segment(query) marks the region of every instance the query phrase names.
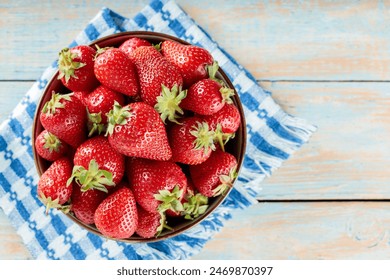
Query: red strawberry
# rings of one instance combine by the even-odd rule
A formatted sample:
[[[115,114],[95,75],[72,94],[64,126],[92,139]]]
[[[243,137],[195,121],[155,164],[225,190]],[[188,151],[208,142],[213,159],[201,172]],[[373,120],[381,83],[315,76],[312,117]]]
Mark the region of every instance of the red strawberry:
[[[232,186],[233,182],[237,176],[236,170],[237,168],[237,163],[236,158],[232,155],[228,153],[221,150],[217,150],[212,153],[209,159],[203,163],[198,165],[190,166],[190,172],[195,188],[202,194],[208,197],[211,197],[221,195],[225,195],[229,190]]]
[[[95,212],[94,217],[94,221],[97,228],[104,236],[117,239],[128,238],[133,235],[138,226],[138,217],[136,201],[132,192],[124,183],[119,189],[111,194],[100,203]]]
[[[134,193],[137,203],[146,210],[150,212],[164,212],[168,209],[172,209],[174,211],[182,211],[182,207],[180,200],[183,198],[186,191],[187,183],[187,179],[180,166],[172,162],[166,161],[159,161],[137,158],[128,161],[127,172],[129,183]]]
[[[113,90],[124,94],[129,96],[133,96],[137,95],[138,91],[138,81],[137,77],[136,70],[132,62],[125,53],[120,50],[116,48],[110,48],[106,49],[99,49],[95,61],[94,68],[94,72],[96,76],[100,83]]]
[[[140,95],[142,100],[151,106],[156,106],[157,111],[162,115],[163,122],[167,117],[170,121],[174,121],[177,117],[176,112],[183,114],[183,112],[179,106],[182,99],[186,96],[186,92],[180,90],[183,84],[183,80],[179,70],[162,56],[160,52],[151,46],[142,46],[133,51],[133,60],[137,69],[140,86]]]
[[[207,77],[206,65],[213,65],[213,58],[209,52],[205,49],[197,46],[191,45],[186,45],[176,42],[167,40],[163,42],[161,46],[161,52],[171,63],[175,65],[179,68],[183,78],[185,87],[189,87],[196,82]]]
[[[53,91],[51,101],[46,102],[40,114],[40,120],[44,128],[76,149],[85,139],[86,137],[86,130],[87,116],[85,108],[80,101],[71,94],[60,94]]]
[[[215,76],[218,70],[218,65],[216,61],[212,66],[207,67],[209,74],[209,78],[200,80],[194,84],[188,89],[187,96],[181,103],[181,107],[185,109],[190,110],[201,115],[210,115],[214,114],[220,110],[226,104],[224,103],[232,104],[231,96],[235,95],[234,94],[234,90],[225,86],[223,86],[222,81],[217,80]]]
[[[164,125],[157,112],[150,106],[142,102],[135,102],[122,107],[117,103],[115,103],[113,108],[108,115],[109,119],[109,124],[107,130],[108,139],[111,146],[124,155],[159,160],[169,160],[172,155]]]
[[[96,136],[89,139],[82,143],[76,150],[73,161],[74,165],[72,176],[70,180],[75,179],[77,183],[81,186],[82,190],[86,191],[90,189],[96,189],[107,192],[107,188],[110,188],[116,185],[122,180],[125,170],[125,157],[112,148],[105,136]]]
[[[92,47],[85,45],[81,45],[70,48],[65,48],[60,52],[59,57],[58,63],[59,73],[58,79],[61,79],[62,83],[69,89],[73,91],[91,91],[97,86],[98,82],[94,74],[94,58],[96,51]]]
[[[41,176],[38,182],[37,191],[39,198],[46,207],[46,213],[48,213],[49,209],[52,208],[64,209],[64,204],[70,199],[72,191],[72,184],[67,183],[68,178],[71,176],[72,170],[72,165],[70,160],[66,157],[62,157],[52,163],[49,167]]]
[[[172,228],[168,227],[166,222],[166,218],[164,213],[156,212],[149,212],[145,210],[141,207],[138,207],[138,217],[139,221],[138,226],[136,230],[136,232],[140,237],[147,238],[151,238],[159,236],[165,227],[166,228],[172,230]]]
[[[124,42],[120,45],[119,49],[128,55],[130,59],[133,59],[133,54],[134,50],[141,46],[152,46],[152,45],[149,41],[136,37],[132,37]]]
[[[181,124],[174,124],[169,131],[169,139],[172,151],[172,161],[192,165],[201,163],[207,160],[215,146],[213,141],[214,137],[214,132],[210,130],[208,124],[198,117],[190,117],[183,119]]]
[[[86,224],[94,224],[94,215],[95,211],[98,206],[108,195],[108,194],[99,190],[93,190],[93,189],[86,191],[82,191],[78,184],[74,184],[71,199],[71,209],[76,217],[82,222]]]
[[[69,148],[68,144],[65,143],[61,141],[58,137],[51,133],[46,130],[43,130],[38,136],[35,141],[35,144],[36,152],[43,158],[50,161],[54,161],[58,159],[64,155],[68,150]]]
[[[215,141],[219,143],[222,149],[224,149],[224,144],[230,139],[234,137],[234,134],[238,129],[241,123],[241,119],[239,111],[234,104],[225,104],[223,108],[219,111],[213,115],[209,116],[204,116],[203,119],[209,124],[210,128],[215,131]]]
[[[87,105],[86,101],[89,94],[89,92],[87,91],[75,91],[73,92],[74,96],[75,97],[79,99],[83,105],[84,106],[86,107]]]
[[[162,89],[162,85],[164,85],[170,89],[175,85],[181,87],[183,83],[183,80],[180,73],[177,68],[168,62],[164,56],[152,46],[144,46],[136,49],[133,54],[134,63],[136,67],[139,78],[141,98],[148,104],[151,106],[155,106],[157,97],[160,96]]]
[[[111,110],[116,100],[120,105],[124,105],[125,101],[123,95],[108,88],[102,85],[100,85],[93,91],[88,95],[85,102],[88,110],[88,124],[90,128],[89,136],[93,135],[96,131],[99,134],[106,130],[107,118],[106,114]]]

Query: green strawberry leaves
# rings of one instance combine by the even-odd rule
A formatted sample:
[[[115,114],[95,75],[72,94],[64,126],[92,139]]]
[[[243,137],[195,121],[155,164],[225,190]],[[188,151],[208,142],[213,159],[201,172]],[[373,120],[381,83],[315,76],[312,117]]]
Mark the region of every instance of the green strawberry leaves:
[[[183,206],[184,209],[182,215],[185,219],[190,220],[192,220],[205,213],[208,208],[208,198],[205,196],[199,193],[195,194],[189,194],[187,197],[187,202],[184,203]]]
[[[187,90],[183,90],[175,84],[171,89],[168,88],[164,85],[162,85],[162,90],[161,95],[157,97],[157,102],[154,107],[158,113],[159,112],[165,125],[167,119],[172,122],[180,124],[176,119],[181,117],[175,113],[177,112],[182,115],[184,114],[183,110],[179,107],[180,102],[187,96]]]
[[[113,174],[110,172],[105,170],[99,169],[99,167],[95,160],[91,160],[89,164],[88,169],[86,169],[82,166],[75,165],[73,168],[71,177],[67,180],[67,185],[70,185],[74,179],[80,186],[82,191],[87,191],[93,189],[99,190],[108,193],[106,186],[114,186],[113,178]]]
[[[58,63],[59,73],[58,79],[62,79],[64,76],[67,83],[71,77],[76,79],[78,78],[75,74],[75,70],[85,66],[85,64],[74,60],[78,57],[77,53],[72,53],[70,49],[69,48],[65,48],[60,51]]]
[[[71,97],[73,96],[73,93],[67,94],[63,94],[57,93],[54,91],[53,90],[51,99],[47,102],[45,104],[42,110],[42,113],[47,114],[53,115],[56,113],[56,109],[63,108],[66,106],[62,103],[62,100],[71,101]]]
[[[45,142],[43,147],[48,150],[51,154],[54,150],[54,152],[58,152],[62,144],[61,140],[56,136],[53,134],[49,132],[47,132],[44,136],[44,138]]]
[[[123,125],[127,123],[127,119],[132,115],[130,106],[126,106],[122,107],[116,100],[114,103],[113,109],[109,111],[108,115],[107,113],[108,123],[107,130],[105,136],[113,134],[115,126],[118,125]]]
[[[214,197],[220,195],[226,195],[226,194],[231,187],[232,189],[234,179],[237,178],[238,174],[236,170],[238,166],[234,166],[234,167],[230,169],[229,174],[227,175],[224,174],[219,176],[219,177],[221,184],[220,184],[212,191]]]
[[[211,131],[207,122],[197,122],[197,124],[193,126],[191,132],[190,130],[190,134],[194,136],[196,138],[194,141],[194,149],[204,149],[204,153],[207,154],[209,150],[209,149],[213,150],[217,149],[216,148],[214,144],[214,135],[215,133],[212,129]]]
[[[170,209],[175,212],[179,212],[183,211],[183,206],[179,200],[182,196],[183,192],[184,191],[178,187],[180,186],[175,186],[172,192],[168,190],[160,190],[159,193],[154,195],[154,197],[156,200],[161,202],[158,208],[158,212],[163,213]]]

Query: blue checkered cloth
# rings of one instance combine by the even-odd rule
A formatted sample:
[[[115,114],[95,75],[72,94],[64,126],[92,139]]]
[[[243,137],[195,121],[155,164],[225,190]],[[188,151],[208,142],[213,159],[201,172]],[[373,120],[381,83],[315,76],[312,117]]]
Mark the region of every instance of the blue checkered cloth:
[[[170,34],[207,49],[231,79],[239,95],[243,105],[247,123],[247,150],[242,169],[235,187],[223,203],[201,223],[183,234],[160,242],[140,244],[131,244],[107,240],[82,229],[59,211],[51,211],[49,215],[45,215],[45,208],[37,198],[36,188],[38,177],[34,164],[31,139],[32,135],[32,124],[38,101],[47,83],[57,70],[56,60],[40,77],[13,111],[9,118],[0,125],[0,206],[8,217],[35,259],[187,259],[200,251],[207,241],[223,228],[225,221],[231,218],[232,212],[237,209],[244,209],[256,203],[256,197],[261,194],[261,183],[265,177],[270,176],[290,155],[304,144],[315,130],[314,126],[283,111],[274,101],[270,93],[262,89],[253,77],[227,53],[173,1],[154,0],[132,19],[126,18],[104,7],[70,45],[87,44],[96,39],[108,35],[125,31],[144,30],[160,32]]]

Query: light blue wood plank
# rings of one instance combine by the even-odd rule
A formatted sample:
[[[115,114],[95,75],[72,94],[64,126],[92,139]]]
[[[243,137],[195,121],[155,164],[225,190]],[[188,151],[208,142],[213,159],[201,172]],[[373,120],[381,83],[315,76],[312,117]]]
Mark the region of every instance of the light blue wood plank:
[[[214,239],[207,244],[200,254],[196,255],[193,259],[220,259],[294,260],[318,260],[322,259],[329,260],[337,259],[346,260],[365,259],[369,260],[390,258],[389,237],[390,221],[388,213],[389,203],[348,202],[340,203],[263,203],[255,206],[248,210],[236,212],[232,219],[226,225],[222,232],[217,234]]]
[[[30,259],[32,258],[27,248],[23,243],[21,237],[17,234],[15,230],[11,225],[8,219],[0,207],[0,249],[1,247],[0,254],[0,261],[5,259],[10,260],[17,260]]]
[[[8,82],[0,81],[0,123],[7,118],[14,108],[19,103],[33,83],[34,82]]]
[[[390,80],[389,68],[390,57],[389,16],[387,4],[382,1],[359,1],[351,0],[336,2],[308,1],[304,3],[293,1],[192,1],[178,0],[177,2],[218,42],[257,78],[264,80],[296,79],[321,80]],[[38,6],[34,1],[20,1],[3,1],[0,11],[0,36],[7,39],[7,44],[0,45],[0,79],[36,79],[47,65],[52,62],[60,49],[69,43],[98,11],[104,5],[126,16],[133,16],[150,1],[145,0],[108,2],[103,0],[82,2],[74,0],[67,1],[67,9],[58,1],[40,1]]]
[[[317,125],[318,129],[308,143],[288,160],[269,178],[264,181],[261,199],[390,199],[390,179],[388,169],[390,165],[390,151],[388,143],[390,136],[390,98],[389,83],[317,83],[281,82],[279,83],[260,83],[265,87],[273,92],[273,96],[276,100],[285,110],[294,115],[299,116]]]
[[[390,220],[388,213],[389,203],[371,202],[351,202],[335,203],[267,203],[259,204],[247,210],[235,212],[232,220],[228,221],[222,231],[209,241],[200,253],[191,259],[214,259],[218,260],[231,259],[256,259],[261,260],[276,259],[285,260],[298,259],[302,260],[323,259],[363,259],[370,260],[390,258],[389,238]],[[0,259],[30,259],[30,255],[9,223],[0,211]]]

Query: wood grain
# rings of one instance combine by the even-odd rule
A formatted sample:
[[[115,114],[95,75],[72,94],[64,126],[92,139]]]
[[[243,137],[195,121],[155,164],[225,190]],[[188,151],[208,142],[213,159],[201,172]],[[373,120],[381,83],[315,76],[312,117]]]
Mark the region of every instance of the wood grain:
[[[31,259],[30,253],[23,243],[21,237],[15,233],[15,229],[11,225],[8,219],[0,207],[0,260],[8,259],[8,260]]]
[[[223,230],[215,236],[213,240],[207,243],[203,250],[191,259],[215,259],[219,260],[228,259],[279,259],[283,260],[298,259],[390,259],[389,245],[390,221],[388,210],[390,203],[378,202],[334,202],[330,203],[260,203],[244,211],[234,212],[233,219],[227,222]],[[31,259],[30,255],[17,235],[11,234],[12,229],[7,220],[0,215],[0,259]]]
[[[1,99],[0,106],[0,123],[8,117],[11,112],[15,107],[21,100],[25,95],[33,83],[29,81],[25,82],[14,82],[0,81],[0,95]]]
[[[288,113],[304,118],[318,126],[318,130],[308,143],[262,184],[263,191],[259,199],[268,201],[236,214],[226,226],[194,259],[390,259],[389,240],[390,220],[388,216],[389,201],[375,202],[367,200],[390,199],[388,168],[390,161],[390,150],[387,143],[390,136],[389,91],[390,75],[389,2],[385,1],[289,1],[243,1],[193,1],[177,0],[178,4],[186,11],[224,48],[254,75],[261,85],[271,91],[275,99]],[[0,35],[8,43],[0,45],[0,122],[5,119],[33,83],[56,57],[59,50],[71,42],[104,5],[123,15],[132,17],[150,1],[148,0],[120,1],[108,2],[104,0],[67,1],[66,9],[60,1],[46,1],[16,0],[0,2]],[[30,254],[2,211],[0,209],[0,259],[31,259]],[[365,200],[360,202],[340,202],[340,200]],[[302,202],[320,199],[324,202]]]
[[[222,1],[190,1],[178,0],[177,3],[185,10],[223,47],[256,77],[263,80],[390,80],[390,59],[388,35],[390,31],[388,1],[363,1],[347,0],[338,2],[318,1],[308,1],[303,3],[298,1]],[[129,17],[133,16],[150,1],[138,0],[128,3],[121,1],[108,2],[103,0],[95,1],[83,1],[69,0],[65,9],[60,1],[43,1],[37,6],[34,1],[25,1],[19,0],[0,5],[0,36],[7,39],[7,44],[0,45],[0,78],[6,80],[38,78],[44,68],[56,58],[58,51],[69,43],[98,11],[102,7],[107,5],[115,11]],[[29,25],[26,29],[26,18]]]
[[[217,234],[212,242],[208,242],[200,254],[196,255],[193,259],[227,259],[290,260],[294,259],[303,260],[336,259],[390,259],[389,241],[390,219],[388,213],[390,203],[370,202],[341,202],[325,203],[261,203],[248,210],[236,212],[232,220],[227,223],[223,231]]]
[[[390,106],[389,83],[335,83],[313,82],[309,83],[293,82],[263,83],[262,86],[273,92],[273,97],[287,112],[305,119],[317,125],[318,129],[309,142],[293,156],[271,177],[266,179],[263,185],[263,191],[260,199],[352,199],[390,199],[388,168],[390,164],[390,151],[388,143],[390,136]]]

